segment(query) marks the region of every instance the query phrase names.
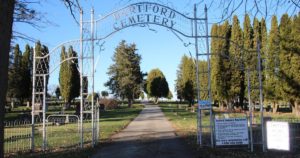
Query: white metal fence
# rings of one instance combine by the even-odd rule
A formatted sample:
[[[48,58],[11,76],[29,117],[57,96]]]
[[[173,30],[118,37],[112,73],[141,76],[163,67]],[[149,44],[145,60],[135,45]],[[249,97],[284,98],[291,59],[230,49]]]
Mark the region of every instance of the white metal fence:
[[[59,148],[74,147],[78,147],[80,142],[80,134],[79,117],[75,115],[49,115],[47,118],[47,123],[46,144],[48,149]]]
[[[5,122],[4,137],[4,152],[7,153],[13,153],[25,151],[29,151],[31,147],[31,122],[27,121],[11,121],[9,122]]]
[[[44,143],[43,141],[43,128],[42,123],[39,119],[35,121],[34,130],[34,135],[35,151],[41,151],[43,144],[46,143],[46,150],[63,150],[73,148],[80,148],[80,119],[75,115],[48,115],[46,123],[46,138]],[[31,152],[32,136],[32,126],[31,121],[23,121],[17,120],[15,121],[11,121],[5,122],[4,137],[4,151],[6,155],[16,153],[27,152]],[[83,134],[84,140],[83,144],[87,145],[91,145],[93,136],[92,133],[93,128],[92,127],[91,120],[84,120],[83,122],[84,136]],[[99,132],[99,128],[100,124],[99,120],[99,116],[97,116],[97,120],[94,121],[96,129],[96,135],[95,137],[97,143],[100,139]]]

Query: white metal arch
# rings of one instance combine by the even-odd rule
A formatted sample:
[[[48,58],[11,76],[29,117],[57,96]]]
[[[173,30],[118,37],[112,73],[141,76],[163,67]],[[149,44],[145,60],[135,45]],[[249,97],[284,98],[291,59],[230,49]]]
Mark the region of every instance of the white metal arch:
[[[194,5],[194,17],[189,17],[167,6],[151,2],[137,2],[139,3],[134,3],[113,12],[97,20],[94,19],[94,10],[91,11],[91,21],[83,21],[83,11],[80,12],[80,38],[76,40],[72,40],[64,42],[50,51],[50,53],[42,57],[37,57],[34,55],[33,79],[32,116],[32,142],[31,147],[34,151],[34,130],[35,126],[34,121],[34,116],[36,112],[34,107],[38,101],[44,108],[40,111],[43,115],[43,150],[46,150],[46,132],[45,128],[46,120],[46,82],[50,74],[52,74],[59,66],[63,62],[74,59],[76,57],[69,57],[63,61],[53,59],[49,58],[58,54],[59,49],[63,46],[73,46],[79,53],[78,57],[79,61],[78,65],[80,74],[80,136],[81,138],[80,145],[83,149],[83,131],[83,114],[88,113],[92,114],[92,147],[96,144],[98,138],[95,127],[100,124],[96,122],[95,111],[94,100],[91,101],[91,109],[87,110],[84,110],[85,101],[84,96],[87,96],[87,92],[84,91],[84,78],[88,78],[89,82],[91,82],[91,93],[93,99],[94,91],[94,73],[95,69],[94,62],[94,46],[96,40],[100,41],[103,40],[117,32],[126,28],[136,26],[157,25],[171,30],[185,37],[195,39],[195,50],[196,62],[198,63],[199,54],[198,41],[199,38],[205,38],[208,64],[208,77],[210,82],[210,59],[208,35],[208,26],[207,9],[205,5],[205,18],[198,18],[196,5]],[[36,64],[44,59],[48,59],[55,64],[52,64],[47,73],[36,73]],[[197,129],[197,143],[202,145],[202,137],[201,112],[198,107],[197,120],[198,120]],[[195,72],[197,77],[197,102],[199,107],[200,96],[198,64],[196,64],[197,68]],[[200,25],[200,21],[204,21],[206,27],[205,31],[205,35],[201,35],[198,31],[198,25]],[[209,100],[211,101],[210,83],[209,81],[208,88]],[[40,91],[36,92],[36,83],[41,86]],[[211,132],[211,145],[213,148],[213,132]],[[212,120],[212,110],[210,107],[210,117]],[[210,129],[213,130],[213,124],[210,122]],[[40,80],[37,83],[36,79]]]

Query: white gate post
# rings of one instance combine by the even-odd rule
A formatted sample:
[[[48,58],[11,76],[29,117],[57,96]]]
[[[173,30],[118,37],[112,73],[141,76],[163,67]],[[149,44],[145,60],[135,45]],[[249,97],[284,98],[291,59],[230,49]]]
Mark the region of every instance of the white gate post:
[[[199,66],[198,61],[199,61],[198,57],[199,53],[198,42],[198,33],[197,16],[197,7],[195,3],[194,5],[194,19],[195,37],[195,46],[196,64],[196,76],[197,94],[197,103],[198,107],[197,114],[197,144],[202,145],[202,136],[201,113],[199,102],[200,98],[200,94],[199,75]]]
[[[92,147],[94,147],[95,143],[95,117],[94,113],[95,115],[94,108],[95,110],[94,105],[94,70],[95,72],[94,65],[94,9],[92,9],[91,12],[91,44],[92,66],[92,93],[91,108],[92,122],[91,120],[92,126]]]
[[[83,93],[83,12],[84,11],[80,10],[80,98],[81,96],[80,101],[80,147],[83,148],[83,96],[84,98]]]
[[[33,63],[32,80],[32,105],[31,114],[32,119],[31,126],[32,126],[31,133],[31,151],[34,151],[35,144],[34,143],[34,136],[35,122],[34,118],[35,110],[34,112],[35,104],[35,91],[36,85],[35,87],[36,73],[36,53],[35,48],[34,46],[33,53]]]
[[[42,147],[44,152],[46,149],[46,141],[47,143],[46,136],[46,94],[47,96],[46,87],[46,74],[44,74],[43,77],[43,105],[42,109],[43,107],[42,111],[43,110],[42,114],[43,116],[42,115],[43,119],[43,131],[42,135],[43,139],[43,145]]]

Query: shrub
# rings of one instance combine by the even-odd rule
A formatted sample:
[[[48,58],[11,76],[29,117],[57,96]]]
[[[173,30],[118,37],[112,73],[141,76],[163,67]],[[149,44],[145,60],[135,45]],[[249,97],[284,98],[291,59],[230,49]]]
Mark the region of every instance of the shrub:
[[[101,98],[99,102],[100,106],[100,107],[104,105],[105,110],[112,109],[120,108],[119,107],[118,101],[114,99],[110,99],[102,98],[102,100]]]

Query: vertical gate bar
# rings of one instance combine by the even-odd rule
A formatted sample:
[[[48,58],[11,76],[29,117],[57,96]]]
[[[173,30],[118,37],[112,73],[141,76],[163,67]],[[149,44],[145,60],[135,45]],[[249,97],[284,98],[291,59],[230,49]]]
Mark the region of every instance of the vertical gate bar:
[[[251,92],[250,77],[250,71],[248,67],[247,72],[247,81],[248,95],[248,99],[249,115],[250,115],[249,117],[250,121],[249,119],[250,125],[250,142],[251,144],[250,143],[251,152],[253,152],[253,138],[252,123],[253,125],[252,120],[253,115],[251,100]]]
[[[92,98],[91,102],[92,106],[91,104],[92,112],[91,111],[92,119],[92,123],[91,121],[92,127],[92,147],[94,147],[95,143],[95,127],[94,120],[95,122],[94,111],[94,70],[95,72],[94,67],[94,9],[92,9],[91,12],[91,45],[92,61]]]
[[[43,77],[43,135],[42,133],[43,139],[43,151],[47,150],[46,149],[46,126],[45,128],[46,120],[46,74],[44,74]]]
[[[265,133],[264,120],[264,116],[263,111],[264,113],[263,101],[262,86],[262,82],[261,65],[261,57],[260,46],[260,42],[258,39],[257,44],[258,65],[259,81],[259,93],[260,103],[260,107],[261,123],[262,138],[262,142],[263,152],[267,151],[266,150],[265,145]]]
[[[80,97],[81,95],[80,102],[80,147],[83,148],[83,12],[84,11],[80,10],[80,58],[81,62],[80,69]]]
[[[198,107],[197,112],[197,144],[203,145],[202,144],[202,136],[201,113],[199,102],[200,98],[200,92],[199,87],[200,89],[199,80],[199,70],[198,57],[199,53],[198,44],[198,35],[197,18],[197,7],[195,3],[194,6],[194,19],[195,37],[195,46],[196,64],[196,76],[197,94],[197,103]]]
[[[35,87],[36,71],[36,53],[35,48],[34,46],[33,53],[33,69],[32,74],[33,72],[32,77],[32,103],[31,116],[32,114],[31,119],[32,117],[31,124],[31,140],[30,144],[31,143],[30,147],[31,151],[34,151],[34,129],[35,125],[33,124],[35,124],[34,115],[35,97]]]
[[[210,104],[212,103],[211,86],[211,74],[210,76],[211,71],[210,56],[209,42],[208,37],[209,37],[208,26],[208,18],[207,11],[207,7],[205,4],[205,18],[206,40],[207,62],[208,66],[207,70],[208,80],[208,95]],[[210,112],[210,120],[211,136],[211,147],[214,147],[214,143],[213,139],[214,141],[213,126],[213,118],[212,116],[213,110],[211,105]]]
[[[98,100],[97,114],[97,141],[100,141],[100,113],[99,102]]]

